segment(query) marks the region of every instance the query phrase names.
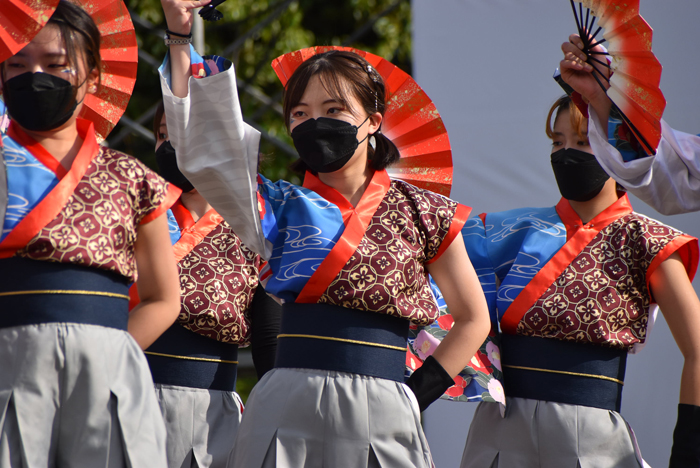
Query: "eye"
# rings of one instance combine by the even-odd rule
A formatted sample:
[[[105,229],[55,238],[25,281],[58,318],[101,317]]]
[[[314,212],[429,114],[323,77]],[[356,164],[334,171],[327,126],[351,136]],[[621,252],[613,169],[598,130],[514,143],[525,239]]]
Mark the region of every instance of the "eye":
[[[295,111],[294,110],[291,114],[291,118],[300,118],[304,116],[305,115],[303,111],[299,110]]]
[[[158,139],[161,140],[168,140],[168,135],[166,133],[162,133],[162,132],[158,134]]]
[[[590,146],[590,144],[588,140],[580,140],[576,143],[580,146]]]
[[[563,144],[559,141],[555,140],[552,141],[552,146],[555,147],[561,146]]]

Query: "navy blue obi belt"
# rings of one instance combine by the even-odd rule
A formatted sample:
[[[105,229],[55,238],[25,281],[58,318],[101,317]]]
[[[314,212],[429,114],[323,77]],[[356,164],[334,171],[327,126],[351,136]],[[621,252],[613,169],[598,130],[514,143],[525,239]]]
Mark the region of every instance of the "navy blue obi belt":
[[[501,338],[502,364],[504,368],[504,386],[506,396],[585,406],[620,411],[627,355],[627,350],[546,338],[503,334]]]
[[[104,270],[72,264],[34,260],[18,257],[0,259],[0,328],[31,325],[46,323],[79,323],[104,326],[123,330],[127,330],[128,314],[128,279],[121,275]]]
[[[409,321],[405,319],[377,313],[324,304],[311,304],[285,303],[282,307],[282,316],[275,368],[303,368],[336,371],[371,376],[400,382],[404,382],[404,374]]]
[[[188,330],[176,322],[145,351],[154,382],[160,384],[224,391],[235,391],[238,362],[238,345],[220,342]]]

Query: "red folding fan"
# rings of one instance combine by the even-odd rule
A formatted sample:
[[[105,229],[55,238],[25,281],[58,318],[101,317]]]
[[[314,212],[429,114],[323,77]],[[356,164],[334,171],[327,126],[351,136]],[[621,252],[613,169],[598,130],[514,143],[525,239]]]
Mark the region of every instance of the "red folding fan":
[[[0,0],[0,62],[4,61],[18,52],[39,32],[49,19],[56,7],[59,0]]]
[[[611,69],[613,73],[609,80],[594,67],[594,76],[600,85],[605,89],[604,81],[608,81],[610,86],[607,93],[613,104],[649,155],[654,154],[661,137],[661,126],[660,122],[666,103],[665,99],[659,87],[662,66],[652,52],[652,29],[639,14],[639,0],[570,0],[580,36],[584,43],[584,51],[588,57],[589,64],[595,62]],[[591,51],[595,45],[606,43],[607,53]],[[601,56],[606,54],[610,59],[610,63]],[[603,29],[602,40],[596,38]]]
[[[101,44],[100,51],[103,63],[100,85],[97,94],[89,94],[86,98],[80,116],[93,121],[99,142],[104,140],[117,123],[125,111],[133,91],[136,79],[138,59],[138,47],[133,24],[126,6],[122,0],[77,0],[79,4],[91,15],[101,33]]]
[[[365,58],[382,76],[386,87],[387,105],[382,125],[382,131],[397,147],[401,155],[400,161],[388,169],[389,175],[420,187],[448,196],[451,190],[453,169],[451,149],[446,129],[434,104],[412,77],[385,59],[364,51],[347,47],[319,46],[288,53],[273,60],[272,66],[284,86],[300,64],[311,56],[331,50],[344,50],[353,52]]]

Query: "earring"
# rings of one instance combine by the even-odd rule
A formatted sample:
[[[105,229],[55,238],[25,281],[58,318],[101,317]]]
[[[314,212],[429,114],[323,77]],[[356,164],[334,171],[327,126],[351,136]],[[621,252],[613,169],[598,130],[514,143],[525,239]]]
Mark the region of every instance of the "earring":
[[[376,150],[376,140],[374,135],[371,135],[369,139],[369,143],[372,148]]]

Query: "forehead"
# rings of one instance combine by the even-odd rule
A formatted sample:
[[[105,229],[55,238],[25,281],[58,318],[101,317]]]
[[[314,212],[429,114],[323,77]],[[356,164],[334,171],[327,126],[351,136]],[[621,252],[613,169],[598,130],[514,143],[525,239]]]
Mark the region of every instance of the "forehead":
[[[564,134],[567,133],[578,134],[577,130],[572,123],[571,118],[571,114],[568,108],[562,108],[557,115],[554,122],[552,129],[555,133],[560,133]],[[581,124],[581,129],[584,134],[587,133],[587,129],[588,125],[587,119],[582,119]]]
[[[15,55],[21,57],[33,56],[56,55],[66,55],[65,45],[61,35],[60,29],[55,24],[49,24],[40,31],[28,45]]]

